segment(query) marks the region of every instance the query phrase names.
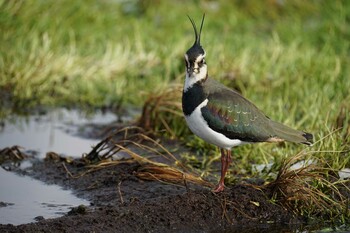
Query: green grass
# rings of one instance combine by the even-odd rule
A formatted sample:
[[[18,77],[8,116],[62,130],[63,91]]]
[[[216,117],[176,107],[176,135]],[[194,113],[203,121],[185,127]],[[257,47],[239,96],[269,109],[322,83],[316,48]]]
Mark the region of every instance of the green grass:
[[[110,107],[133,105],[143,106],[146,94],[165,89],[170,84],[181,84],[184,80],[184,68],[183,55],[193,43],[193,29],[186,15],[190,15],[198,24],[204,11],[206,16],[201,42],[206,51],[210,75],[230,86],[238,89],[269,116],[290,126],[312,132],[318,142],[306,152],[323,166],[338,170],[350,166],[350,93],[350,1],[331,0],[253,1],[164,1],[92,1],[80,0],[72,1],[64,0],[56,1],[46,0],[10,1],[0,0],[0,106],[0,116],[5,117],[14,112],[39,106]],[[255,176],[250,165],[274,162],[278,164],[285,158],[298,154],[304,147],[290,144],[263,144],[240,147],[234,151],[235,173],[251,176]],[[204,168],[209,167],[216,152],[200,141],[188,142],[191,147],[200,148],[206,161],[201,163]],[[184,140],[192,138],[188,131],[182,129],[183,120],[180,116],[178,120],[168,125]],[[182,130],[176,131],[177,126]]]

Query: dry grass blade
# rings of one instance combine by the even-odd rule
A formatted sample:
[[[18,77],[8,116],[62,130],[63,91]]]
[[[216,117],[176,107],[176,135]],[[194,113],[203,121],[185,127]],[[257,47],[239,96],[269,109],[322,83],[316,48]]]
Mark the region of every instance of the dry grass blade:
[[[119,151],[115,148],[114,144],[118,143],[126,145],[127,144],[131,142],[134,142],[141,143],[143,139],[138,136],[145,135],[146,135],[146,133],[142,128],[135,126],[129,126],[118,130],[112,133],[107,137],[97,144],[88,154],[84,156],[85,161],[88,162],[93,162],[105,160],[109,159]],[[119,138],[117,142],[115,138]]]
[[[92,150],[85,158],[89,162],[98,160],[98,164],[89,164],[90,169],[76,177],[78,177],[90,172],[102,169],[108,166],[112,166],[124,162],[138,162],[141,166],[135,174],[138,178],[148,180],[155,180],[167,183],[176,184],[183,184],[192,183],[208,187],[212,187],[212,184],[204,180],[198,175],[192,172],[184,165],[166,148],[159,142],[153,139],[144,133],[144,130],[138,127],[127,127],[117,131],[96,145]],[[113,160],[113,155],[115,155],[119,152],[126,152],[132,159]],[[162,163],[153,161],[145,156],[148,154],[152,157],[163,157],[169,164]]]
[[[301,160],[305,154],[301,153],[284,161],[275,180],[264,187],[271,191],[273,199],[278,203],[298,214],[312,214],[313,216],[322,215],[334,215],[334,213],[343,214],[347,207],[346,199],[335,184],[325,178],[325,174],[328,174],[327,170],[324,168],[312,163],[306,166],[295,169],[291,169],[292,165]]]
[[[62,163],[63,166],[67,174],[72,178],[78,178],[83,176],[89,173],[94,172],[98,170],[105,169],[105,168],[115,166],[121,164],[131,163],[135,163],[136,161],[132,159],[125,159],[127,160],[123,160],[105,161],[100,161],[99,163],[95,164],[86,165],[87,169],[88,167],[89,169],[83,172],[76,174],[75,175],[71,173],[65,164],[66,163]]]
[[[208,187],[212,187],[212,184],[204,180],[200,177],[196,175],[186,172],[180,170],[176,168],[163,163],[155,162],[140,155],[127,148],[120,145],[116,144],[116,147],[118,147],[127,153],[142,166],[136,173],[136,176],[142,179],[149,180],[156,180],[161,181],[167,183],[178,184],[182,184],[186,185],[186,182],[194,183],[200,185]]]
[[[136,176],[139,178],[147,180],[155,180],[167,183],[178,184],[182,184],[186,185],[188,182],[201,185],[202,186],[211,187],[212,189],[213,185],[213,184],[202,179],[202,178],[189,173],[186,173],[175,168],[164,164],[161,165],[157,164],[150,163],[143,166],[136,172]]]
[[[142,142],[146,142],[146,143],[141,143],[130,140],[127,140],[127,139],[116,142],[115,143],[116,146],[122,144],[131,144],[144,150],[152,153],[158,156],[160,156],[171,162],[173,162],[177,165],[182,167],[182,169],[187,169],[181,162],[177,160],[175,156],[159,142],[144,134],[140,133],[139,133],[135,135],[134,136],[142,140]],[[152,145],[146,145],[147,142]]]
[[[162,157],[168,161],[175,164],[185,170],[187,169],[173,154],[158,141],[148,136],[146,131],[139,127],[133,126],[131,127],[126,127],[115,132],[103,140],[94,147],[91,152],[84,157],[86,159],[90,161],[101,161],[110,159],[124,148],[131,147],[135,147],[145,152],[154,156],[158,156]]]

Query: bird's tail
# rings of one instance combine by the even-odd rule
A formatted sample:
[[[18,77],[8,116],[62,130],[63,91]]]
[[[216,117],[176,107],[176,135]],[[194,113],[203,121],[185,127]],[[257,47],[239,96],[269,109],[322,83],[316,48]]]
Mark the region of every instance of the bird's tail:
[[[296,130],[277,122],[271,121],[271,124],[276,133],[276,137],[290,142],[298,143],[302,143],[308,145],[312,145],[313,141],[313,136],[312,134]]]

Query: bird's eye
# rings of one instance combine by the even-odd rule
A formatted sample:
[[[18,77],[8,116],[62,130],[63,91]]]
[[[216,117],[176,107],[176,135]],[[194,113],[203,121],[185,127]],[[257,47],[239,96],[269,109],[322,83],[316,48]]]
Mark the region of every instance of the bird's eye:
[[[202,60],[198,61],[198,65],[200,66],[204,64],[205,62],[204,57]]]

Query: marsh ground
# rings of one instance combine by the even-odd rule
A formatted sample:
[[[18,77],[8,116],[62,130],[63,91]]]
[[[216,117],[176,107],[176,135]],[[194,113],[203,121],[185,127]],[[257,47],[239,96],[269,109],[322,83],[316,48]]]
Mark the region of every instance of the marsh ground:
[[[13,114],[26,112],[39,107],[76,107],[80,109],[90,109],[111,108],[117,111],[126,106],[149,106],[143,126],[164,137],[175,138],[191,150],[182,155],[183,162],[198,171],[202,177],[210,177],[216,174],[215,164],[219,159],[217,151],[192,135],[184,123],[181,112],[181,89],[174,89],[167,93],[170,87],[182,85],[184,78],[183,53],[193,44],[193,31],[186,14],[198,21],[205,11],[206,19],[201,42],[206,50],[209,74],[229,87],[236,89],[253,102],[271,118],[298,129],[309,131],[315,135],[315,144],[309,148],[289,144],[244,146],[235,150],[235,168],[229,172],[228,183],[239,183],[234,177],[261,178],[268,182],[273,182],[285,160],[303,155],[300,160],[313,162],[318,168],[293,185],[296,191],[298,187],[311,187],[323,202],[321,206],[302,198],[298,211],[308,217],[317,218],[328,210],[326,220],[344,223],[349,219],[348,203],[342,199],[333,199],[338,186],[349,182],[340,178],[339,172],[350,167],[349,137],[350,133],[349,30],[350,8],[349,1],[259,1],[139,1],[62,1],[0,1],[0,72],[0,118],[11,118]],[[253,165],[261,165],[269,169],[255,170]],[[305,178],[315,177],[311,183]],[[205,197],[211,197],[209,191]]]
[[[247,184],[240,184],[229,186],[225,192],[220,194],[214,194],[207,188],[189,184],[188,187],[162,183],[158,181],[145,181],[137,178],[134,174],[140,166],[137,162],[127,162],[91,172],[77,178],[70,177],[67,173],[67,169],[73,174],[79,174],[87,169],[80,166],[78,162],[63,165],[63,161],[41,160],[33,163],[33,167],[16,171],[31,176],[50,184],[58,184],[67,189],[72,189],[76,195],[90,201],[91,206],[77,208],[63,216],[55,219],[42,219],[37,222],[17,226],[9,225],[0,225],[1,232],[166,232],[274,232],[278,232],[282,229],[292,232],[301,226],[302,221],[296,218],[282,207],[274,204],[268,200],[263,192]]]
[[[51,152],[47,153],[45,158],[32,157],[28,158],[23,154],[24,160],[17,161],[21,151],[14,151],[17,153],[13,163],[9,160],[12,154],[11,150],[1,150],[2,165],[6,164],[7,170],[42,181],[46,184],[56,184],[67,190],[72,190],[75,195],[88,201],[90,205],[76,207],[61,217],[50,219],[39,216],[35,218],[37,222],[14,226],[9,224],[0,225],[0,232],[185,232],[296,232],[300,230],[308,230],[319,229],[330,224],[314,224],[311,217],[296,213],[299,209],[290,209],[274,195],[273,186],[266,185],[267,181],[260,177],[254,178],[237,175],[234,182],[229,182],[224,193],[214,194],[208,186],[217,182],[217,175],[220,165],[217,161],[211,164],[212,176],[206,176],[205,183],[198,175],[198,169],[183,170],[188,172],[177,172],[183,160],[183,155],[193,153],[193,149],[184,146],[180,141],[161,138],[145,140],[147,136],[139,133],[139,128],[134,128],[128,123],[115,122],[102,125],[79,125],[90,130],[80,131],[84,137],[101,135],[100,142],[88,153],[83,157],[74,159]],[[17,164],[26,161],[30,161],[30,166],[21,167]],[[164,156],[160,153],[163,149],[174,157]],[[125,124],[129,126],[127,132],[119,129],[125,129]],[[114,145],[124,146],[121,151]],[[233,165],[231,170],[235,171],[237,167]],[[346,188],[344,195],[350,195]],[[292,174],[304,175],[297,171]],[[293,193],[290,198],[298,197]],[[312,175],[306,179],[310,181]],[[293,185],[287,189],[293,189]],[[125,139],[127,133],[129,138]],[[110,152],[111,147],[114,151]]]

